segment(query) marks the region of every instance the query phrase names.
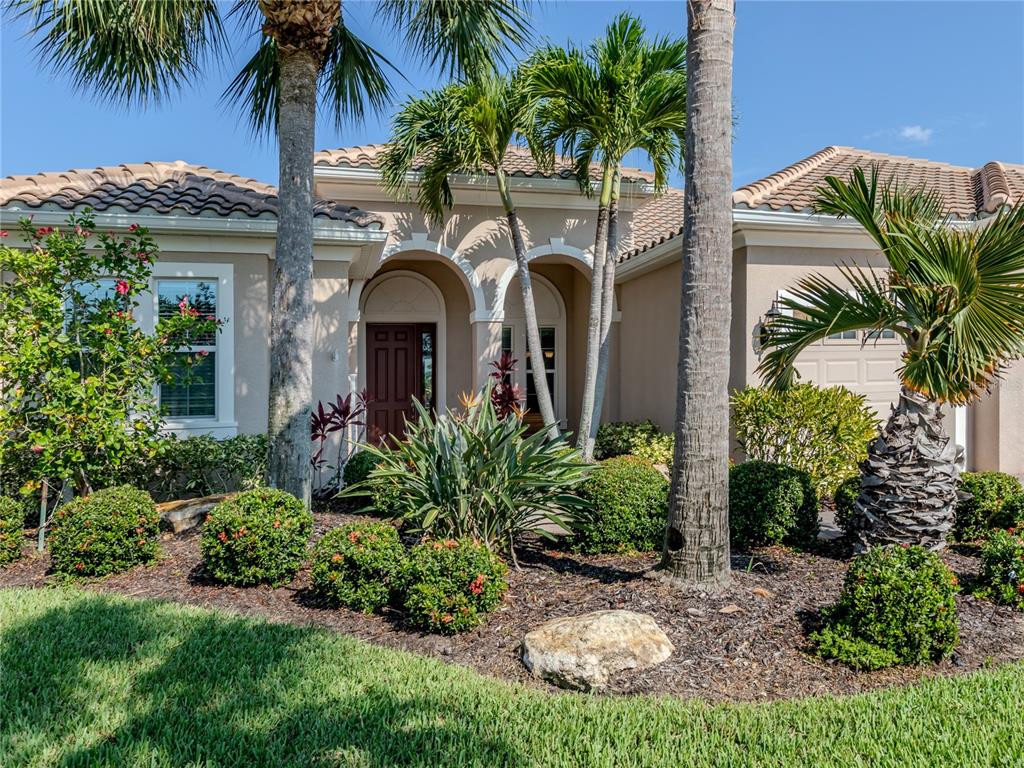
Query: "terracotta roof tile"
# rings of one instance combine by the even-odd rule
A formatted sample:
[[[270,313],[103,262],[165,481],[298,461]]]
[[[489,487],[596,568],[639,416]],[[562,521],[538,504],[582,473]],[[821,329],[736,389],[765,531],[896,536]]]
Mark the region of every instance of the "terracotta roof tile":
[[[682,190],[673,188],[646,201],[634,212],[632,220],[632,248],[627,250],[619,259],[620,262],[640,254],[664,242],[682,234],[684,198]]]
[[[387,148],[388,144],[371,144],[344,148],[323,150],[314,155],[314,165],[327,167],[374,168],[379,167],[380,157]],[[540,172],[528,149],[520,147],[510,146],[506,156],[510,176],[553,178],[573,178],[571,159],[563,156],[556,156],[554,167],[550,172]],[[653,171],[648,171],[638,168],[623,168],[623,181],[653,183],[654,179]],[[602,171],[597,163],[591,166],[591,179],[599,179]]]
[[[271,185],[233,174],[178,161],[131,164],[7,177],[0,181],[0,207],[20,203],[28,208],[57,207],[68,210],[90,207],[97,211],[115,208],[131,212],[178,213],[193,215],[239,216],[273,218],[277,216],[277,189]],[[384,224],[379,217],[353,207],[318,198],[314,204],[314,215],[320,218],[349,222],[361,227]]]

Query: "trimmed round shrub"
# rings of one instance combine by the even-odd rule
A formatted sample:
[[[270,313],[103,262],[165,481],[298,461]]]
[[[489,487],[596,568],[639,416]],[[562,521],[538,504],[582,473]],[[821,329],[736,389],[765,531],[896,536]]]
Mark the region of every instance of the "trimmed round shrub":
[[[412,548],[404,574],[404,605],[408,620],[412,625],[433,632],[452,634],[471,629],[482,623],[486,614],[498,606],[507,588],[507,566],[483,545],[470,538],[427,540]]]
[[[400,580],[405,565],[406,551],[394,526],[382,523],[353,523],[328,531],[318,542],[313,557],[311,579],[313,591],[335,604],[341,605],[369,614],[389,603]]]
[[[1006,528],[1015,528],[1018,532],[1024,530],[1024,493],[1020,493],[1009,498],[1005,501],[1001,510],[1001,517],[1003,521],[1007,523]]]
[[[959,500],[956,505],[953,531],[956,538],[961,541],[971,541],[983,538],[990,529],[1009,527],[1014,522],[1002,515],[1002,507],[1007,500],[1024,492],[1021,482],[1009,474],[998,472],[966,472],[961,475],[961,490],[971,497]]]
[[[662,474],[647,461],[631,456],[621,456],[605,460],[595,466],[576,492],[590,507],[574,521],[571,543],[575,550],[590,553],[612,553],[630,550],[651,551],[659,548],[663,540],[666,522],[669,484]]]
[[[0,497],[0,565],[12,562],[20,557],[23,540],[24,519],[26,514],[25,505],[20,501],[6,497]]]
[[[814,543],[819,532],[818,499],[809,475],[791,467],[759,461],[749,461],[729,468],[729,519],[731,540],[740,550],[755,546],[782,544],[805,547]]]
[[[381,457],[375,453],[367,450],[363,450],[351,456],[345,464],[343,471],[343,479],[346,487],[360,483],[366,480],[371,472],[377,465],[381,461]]]
[[[846,479],[839,485],[834,494],[835,522],[838,528],[845,534],[850,534],[849,528],[854,512],[854,505],[859,496],[861,487],[861,475],[855,475]]]
[[[52,518],[49,539],[52,567],[58,573],[74,576],[102,576],[127,570],[137,565],[153,562],[158,552],[159,518],[154,502],[147,492],[128,486],[118,486],[94,492],[89,496],[77,498],[57,508]]]
[[[877,669],[898,664],[916,664],[939,660],[952,652],[958,642],[958,626],[954,596],[958,590],[956,577],[936,554],[917,546],[887,546],[873,549],[853,560],[845,578],[842,592],[837,603],[824,611],[825,627],[809,637],[821,657],[839,660],[857,669]]]
[[[637,442],[646,442],[662,434],[657,426],[648,420],[643,422],[614,422],[604,423],[599,427],[595,442],[594,454],[597,459],[606,459],[631,454]]]
[[[1011,528],[1005,531],[1001,530],[993,531],[981,548],[981,573],[976,594],[1024,611],[1024,540],[1016,528]]]
[[[287,582],[293,577],[305,558],[313,524],[312,514],[291,494],[273,488],[259,488],[244,492],[215,506],[208,515],[203,528],[200,545],[206,569],[217,581],[237,585],[252,585],[260,583],[279,585]]]

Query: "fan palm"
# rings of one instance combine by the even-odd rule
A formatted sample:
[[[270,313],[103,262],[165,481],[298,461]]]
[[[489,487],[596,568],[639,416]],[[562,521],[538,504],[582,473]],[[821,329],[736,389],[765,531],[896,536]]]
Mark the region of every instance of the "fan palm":
[[[829,176],[816,204],[819,212],[852,219],[862,226],[889,262],[884,274],[848,265],[840,266],[845,285],[819,274],[804,278],[782,303],[794,313],[771,321],[765,330],[766,353],[758,370],[775,386],[787,386],[794,378],[793,362],[805,347],[841,331],[866,331],[868,339],[887,331],[903,341],[900,397],[881,435],[870,447],[855,508],[855,527],[859,550],[874,544],[905,543],[941,548],[952,524],[960,452],[942,428],[941,405],[966,405],[980,399],[1006,363],[1024,355],[1024,203],[1003,211],[991,219],[971,226],[956,225],[943,216],[943,200],[922,189],[905,190],[892,182],[881,186],[876,168],[867,175],[858,167],[847,181]]]
[[[419,168],[418,203],[433,226],[443,223],[445,210],[450,209],[454,201],[449,179],[452,174],[493,174],[504,211],[515,256],[526,324],[528,351],[533,361],[532,376],[542,420],[551,438],[557,438],[559,433],[544,367],[543,355],[524,238],[508,180],[507,157],[513,142],[520,141],[536,146],[533,135],[535,105],[518,78],[491,74],[463,83],[455,83],[409,100],[394,118],[391,143],[382,160],[382,176],[386,187],[398,194],[407,193],[411,171]],[[547,161],[537,158],[541,166]]]
[[[309,427],[312,399],[312,364],[313,152],[317,106],[328,109],[339,123],[361,116],[366,105],[379,110],[389,102],[391,90],[384,58],[353,35],[345,24],[341,0],[238,0],[230,13],[257,36],[257,51],[244,65],[224,96],[242,103],[255,130],[276,132],[279,148],[279,212],[273,276],[268,469],[270,483],[309,501],[311,481]],[[228,53],[228,41],[218,3],[213,0],[5,0],[13,15],[28,18],[42,61],[107,101],[134,106],[162,99],[197,79],[208,61]],[[379,17],[402,31],[409,48],[451,72],[472,72],[491,67],[527,35],[521,0],[378,0]]]
[[[659,37],[648,40],[642,21],[623,13],[608,26],[605,34],[586,49],[550,47],[535,54],[528,66],[530,91],[545,102],[540,114],[544,139],[550,150],[558,143],[573,158],[577,180],[586,194],[592,194],[591,165],[598,162],[602,168],[594,250],[584,389],[577,442],[585,458],[591,458],[602,406],[607,375],[618,236],[617,218],[623,157],[634,148],[647,152],[654,166],[656,190],[664,190],[672,167],[681,167],[686,121],[686,42],[680,38]]]

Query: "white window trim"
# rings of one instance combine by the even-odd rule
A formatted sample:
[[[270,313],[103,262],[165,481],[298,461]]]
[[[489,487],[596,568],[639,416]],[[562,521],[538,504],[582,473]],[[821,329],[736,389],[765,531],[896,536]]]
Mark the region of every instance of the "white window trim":
[[[214,418],[166,418],[162,420],[163,431],[183,437],[202,434],[224,439],[238,434],[234,410],[234,385],[235,373],[234,336],[233,265],[220,263],[157,262],[153,267],[150,290],[140,298],[139,319],[141,327],[148,332],[153,332],[158,314],[158,298],[154,283],[159,279],[171,278],[216,280],[217,284],[217,320],[223,323],[217,337],[215,364],[216,389]],[[154,390],[154,397],[158,397],[158,392]]]

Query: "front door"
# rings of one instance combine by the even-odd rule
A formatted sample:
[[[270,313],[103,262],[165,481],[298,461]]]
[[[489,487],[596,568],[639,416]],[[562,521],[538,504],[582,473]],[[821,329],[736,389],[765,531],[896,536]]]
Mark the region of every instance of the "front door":
[[[405,422],[415,418],[414,397],[430,410],[434,405],[434,355],[436,330],[434,324],[383,324],[371,323],[366,326],[367,387],[370,400],[368,407],[367,436],[372,442],[381,442],[390,437],[401,438],[404,433]]]

